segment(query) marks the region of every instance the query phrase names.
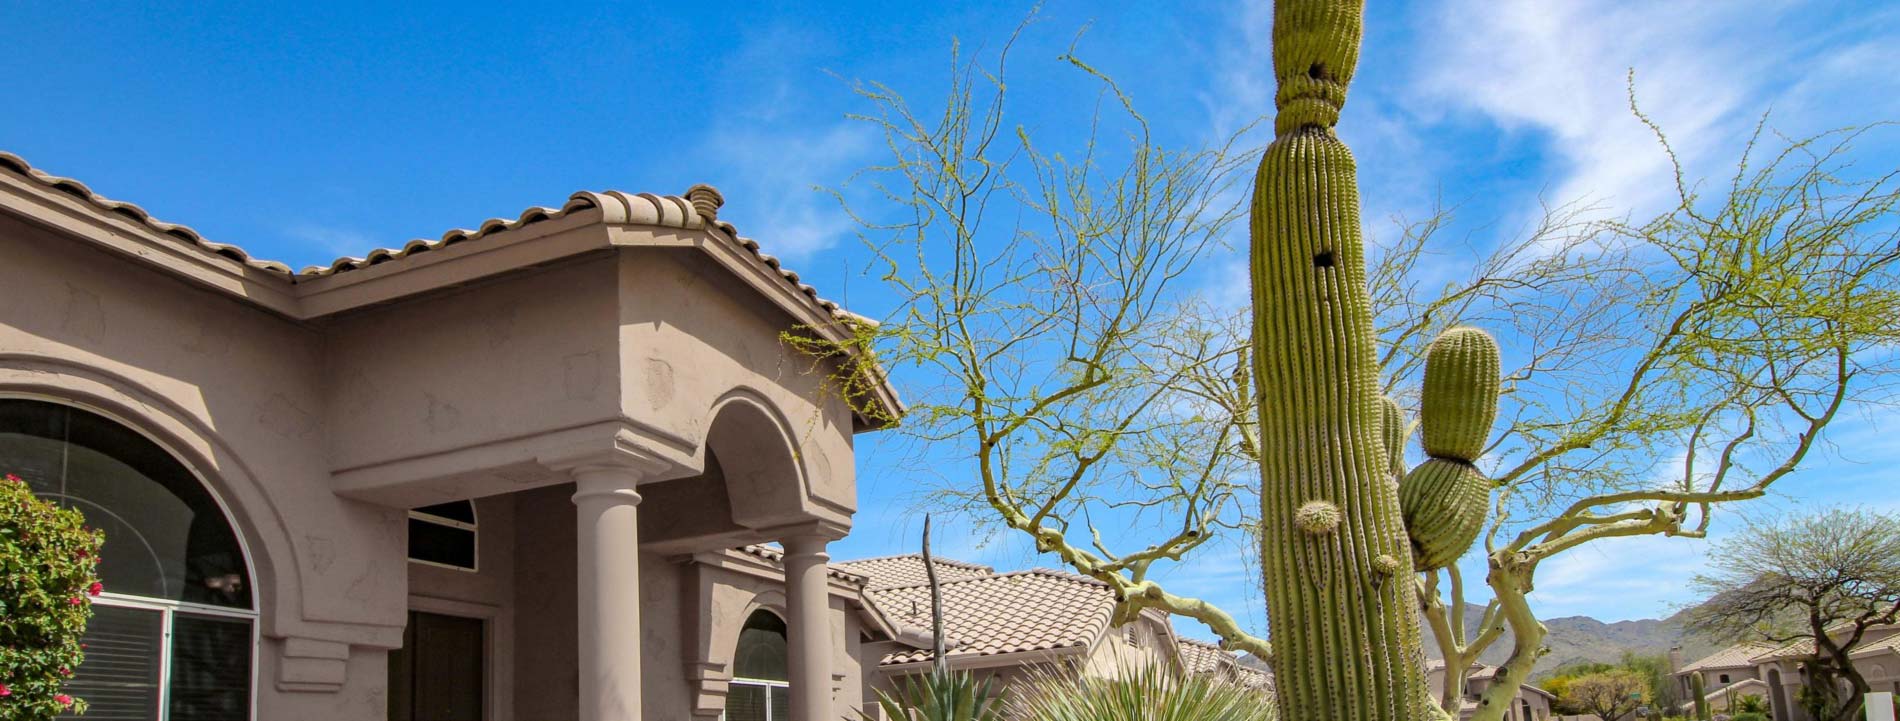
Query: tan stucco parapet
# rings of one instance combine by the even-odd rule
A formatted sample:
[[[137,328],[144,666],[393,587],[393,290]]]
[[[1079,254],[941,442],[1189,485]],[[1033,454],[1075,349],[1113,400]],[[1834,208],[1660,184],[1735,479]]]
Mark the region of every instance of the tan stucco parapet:
[[[576,192],[559,208],[530,207],[511,219],[494,218],[469,229],[452,229],[435,240],[414,240],[398,248],[386,248],[293,272],[283,263],[253,258],[238,246],[209,241],[187,226],[158,220],[137,205],[101,196],[79,181],[46,173],[13,153],[0,152],[0,204],[34,222],[48,226],[181,278],[297,320],[310,320],[460,285],[586,253],[633,247],[696,248],[793,318],[793,327],[848,346],[856,325],[876,324],[826,299],[752,239],[740,236],[732,224],[716,219],[725,198],[712,186],[696,185],[684,197],[616,191]],[[887,426],[903,413],[902,404],[882,370],[872,360],[858,370],[869,375],[871,394],[858,413],[865,428]]]

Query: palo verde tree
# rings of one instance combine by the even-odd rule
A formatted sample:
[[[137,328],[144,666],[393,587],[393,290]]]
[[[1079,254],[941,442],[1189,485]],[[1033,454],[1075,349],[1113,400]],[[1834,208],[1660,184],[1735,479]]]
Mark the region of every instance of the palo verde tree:
[[[1243,440],[1254,421],[1200,401],[1202,392],[1234,393],[1244,344],[1235,342],[1240,313],[1195,300],[1186,279],[1241,215],[1245,169],[1258,154],[1243,149],[1248,127],[1208,148],[1179,150],[1161,143],[1120,86],[1070,51],[1058,60],[1062,68],[1099,88],[1098,101],[1058,152],[1013,118],[1004,72],[1022,27],[987,65],[954,57],[951,88],[939,107],[921,111],[890,87],[867,82],[856,89],[873,110],[853,116],[879,129],[890,151],[888,162],[861,171],[851,182],[872,187],[882,202],[850,206],[880,277],[899,300],[895,314],[856,325],[858,343],[897,375],[925,379],[904,389],[910,405],[900,429],[919,443],[918,472],[934,474],[947,467],[969,475],[943,479],[940,495],[1030,536],[1039,550],[1059,554],[1074,570],[1109,584],[1118,596],[1117,624],[1151,607],[1205,623],[1235,647],[1266,657],[1268,647],[1226,612],[1202,600],[1164,590],[1148,573],[1224,536],[1251,530],[1252,446]],[[1096,521],[1164,529],[1154,536],[1102,532]],[[785,339],[820,355],[841,350],[794,333]],[[836,386],[849,397],[858,380],[845,376]]]
[[[1623,536],[1705,537],[1718,506],[1759,498],[1800,467],[1845,409],[1888,403],[1900,332],[1900,243],[1895,234],[1898,174],[1855,169],[1854,143],[1881,125],[1766,143],[1760,129],[1748,143],[1728,180],[1708,193],[1688,180],[1666,137],[1650,124],[1676,171],[1676,204],[1647,220],[1580,220],[1588,209],[1557,207],[1529,237],[1502,245],[1470,275],[1436,293],[1422,291],[1395,272],[1374,275],[1375,296],[1393,299],[1382,321],[1389,385],[1402,390],[1427,351],[1408,339],[1450,319],[1491,327],[1520,345],[1503,375],[1500,429],[1484,452],[1495,498],[1483,544],[1490,598],[1472,635],[1464,633],[1465,581],[1455,565],[1423,578],[1425,617],[1447,662],[1468,663],[1510,633],[1510,653],[1499,682],[1484,692],[1478,718],[1493,721],[1508,708],[1510,689],[1530,677],[1546,634],[1528,601],[1540,564],[1586,544]],[[1389,250],[1381,267],[1401,269],[1417,262],[1436,226],[1430,223]],[[1458,680],[1444,690],[1447,704],[1463,692]]]
[[[1815,717],[1827,721],[1847,721],[1858,716],[1864,696],[1871,688],[1851,657],[1870,628],[1900,621],[1900,517],[1866,511],[1838,509],[1772,523],[1755,524],[1720,544],[1711,556],[1711,572],[1697,578],[1697,585],[1711,596],[1690,611],[1690,630],[1729,640],[1766,640],[1784,644],[1801,642],[1806,652],[1802,659],[1804,690]]]
[[[1643,705],[1650,695],[1649,681],[1635,670],[1614,669],[1587,674],[1571,679],[1564,687],[1564,693],[1557,698],[1560,704],[1579,713],[1595,715],[1604,721],[1620,721]]]
[[[1412,225],[1387,244],[1361,247],[1350,157],[1329,132],[1358,52],[1359,3],[1282,0],[1275,8],[1276,150],[1265,155],[1251,196],[1243,172],[1262,156],[1243,133],[1195,150],[1166,147],[1121,87],[1070,52],[1061,61],[1101,91],[1099,110],[1053,141],[1013,122],[1004,71],[1011,44],[986,65],[958,60],[942,105],[920,110],[885,85],[858,87],[890,158],[852,178],[879,200],[850,206],[898,310],[859,328],[858,342],[892,370],[913,402],[901,431],[918,442],[918,472],[938,475],[939,495],[996,521],[1117,592],[1119,620],[1151,607],[1205,623],[1227,646],[1274,661],[1283,715],[1417,720],[1456,708],[1464,679],[1451,673],[1440,704],[1426,703],[1416,629],[1421,614],[1453,669],[1509,637],[1510,656],[1477,708],[1478,721],[1498,721],[1542,654],[1545,633],[1529,601],[1540,564],[1586,544],[1628,536],[1701,537],[1719,505],[1759,497],[1798,468],[1843,409],[1882,399],[1900,336],[1894,177],[1853,168],[1858,130],[1748,145],[1726,181],[1704,189],[1677,164],[1677,204],[1644,218],[1578,205],[1553,206],[1532,231],[1479,253],[1449,280],[1431,275],[1444,217]],[[1223,543],[1259,553],[1275,645],[1185,588],[1161,586],[1154,571]],[[1244,211],[1253,211],[1254,275],[1264,312],[1225,307],[1194,292],[1195,269],[1219,258]],[[1472,543],[1484,557],[1490,600],[1470,635],[1462,617],[1467,582],[1453,562]],[[838,350],[788,334],[817,354]],[[1675,157],[1659,131],[1659,154]]]

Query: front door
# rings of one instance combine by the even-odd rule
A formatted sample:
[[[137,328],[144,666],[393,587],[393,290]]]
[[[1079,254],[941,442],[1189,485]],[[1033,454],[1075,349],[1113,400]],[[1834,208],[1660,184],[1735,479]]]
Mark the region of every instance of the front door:
[[[392,721],[483,721],[485,689],[485,625],[482,620],[410,610],[402,648],[389,653],[388,718]]]

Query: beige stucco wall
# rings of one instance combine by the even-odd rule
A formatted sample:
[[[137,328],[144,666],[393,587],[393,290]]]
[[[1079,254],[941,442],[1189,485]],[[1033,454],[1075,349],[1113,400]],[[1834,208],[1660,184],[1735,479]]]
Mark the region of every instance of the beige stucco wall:
[[[855,506],[851,413],[808,362],[778,342],[791,318],[686,249],[602,251],[457,287],[310,320],[292,320],[0,212],[0,393],[77,403],[122,420],[175,452],[229,508],[255,570],[261,637],[254,691],[258,719],[381,719],[385,714],[386,652],[399,644],[408,608],[490,618],[496,718],[572,718],[577,689],[574,508],[557,459],[595,441],[652,444],[673,478],[644,512],[671,522],[667,551],[641,554],[647,718],[680,719],[694,705],[687,617],[707,609],[706,627],[736,628],[745,616],[719,612],[766,597],[780,582],[739,573],[715,583],[721,602],[707,606],[687,586],[685,551],[773,537],[785,524],[822,522],[842,530]],[[481,570],[473,574],[406,562],[405,506],[479,496]],[[863,684],[854,652],[864,625],[843,595],[831,610],[840,715],[861,705]],[[709,447],[726,459],[723,472],[701,473]],[[602,425],[636,430],[597,439],[587,429]],[[387,276],[397,271],[387,264],[356,272]]]
[[[0,214],[0,340],[0,392],[77,402],[102,411],[159,440],[199,474],[231,511],[255,569],[263,640],[256,694],[259,719],[381,717],[384,649],[399,644],[406,605],[402,511],[338,497],[329,490],[321,331],[198,289]]]

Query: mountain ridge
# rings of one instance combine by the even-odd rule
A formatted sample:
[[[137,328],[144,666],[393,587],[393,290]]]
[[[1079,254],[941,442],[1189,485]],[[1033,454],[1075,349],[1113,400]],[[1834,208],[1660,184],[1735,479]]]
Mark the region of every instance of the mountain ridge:
[[[1642,619],[1606,622],[1587,616],[1568,616],[1541,620],[1548,630],[1544,645],[1551,651],[1538,661],[1533,674],[1540,675],[1566,664],[1577,662],[1618,662],[1625,652],[1653,655],[1667,654],[1673,647],[1681,647],[1685,664],[1717,651],[1717,645],[1690,634],[1686,627],[1684,611],[1662,619]],[[1481,664],[1500,665],[1509,658],[1514,637],[1507,627],[1504,634],[1478,657]],[[1467,638],[1476,634],[1484,606],[1466,604],[1465,622]],[[1441,659],[1435,638],[1428,625],[1423,630],[1428,659]]]

